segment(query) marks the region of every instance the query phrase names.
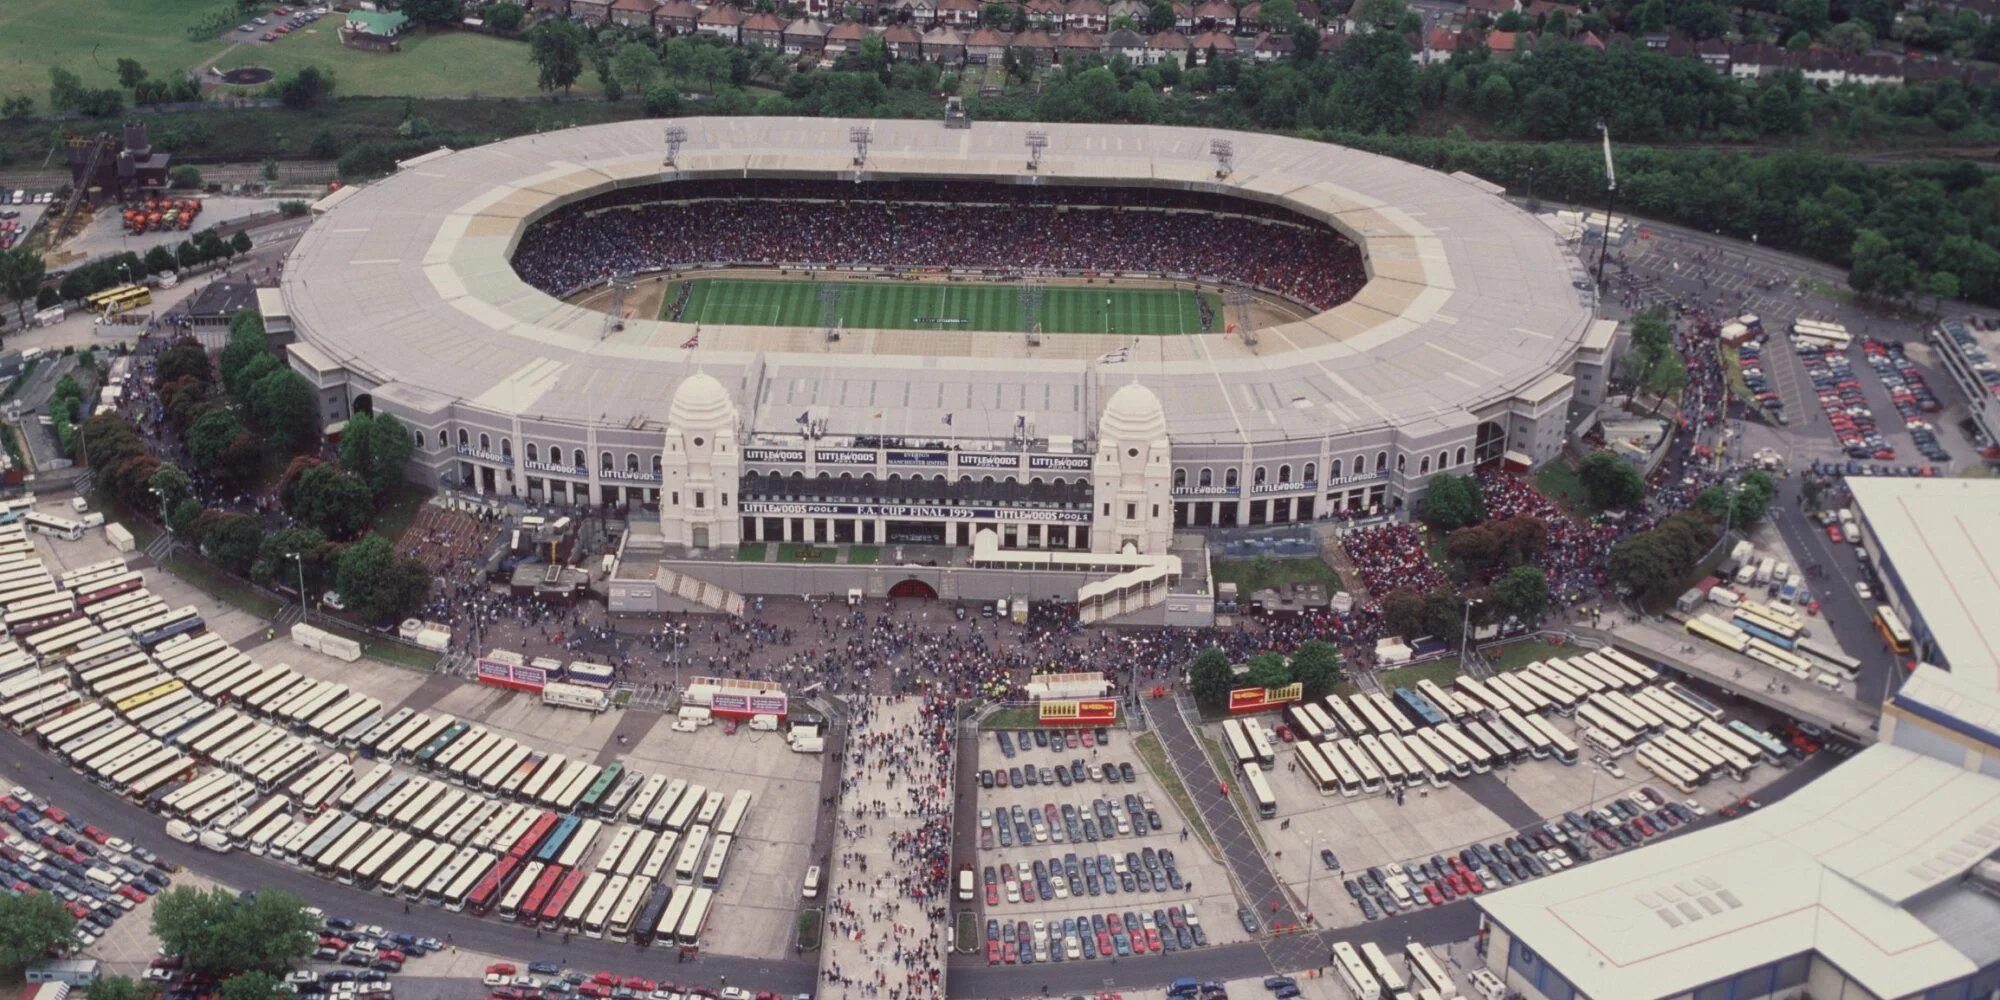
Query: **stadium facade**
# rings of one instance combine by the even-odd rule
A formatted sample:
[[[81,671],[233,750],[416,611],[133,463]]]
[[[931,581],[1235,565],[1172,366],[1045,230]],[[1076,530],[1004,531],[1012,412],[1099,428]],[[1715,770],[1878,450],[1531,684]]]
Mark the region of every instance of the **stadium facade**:
[[[362,410],[396,413],[418,439],[411,479],[498,497],[658,507],[663,545],[700,551],[760,540],[975,547],[984,528],[1001,551],[1162,555],[1178,528],[1280,524],[1392,509],[1420,495],[1431,477],[1505,456],[1536,465],[1556,455],[1580,411],[1601,401],[1614,340],[1611,325],[1593,320],[1585,266],[1544,226],[1483,182],[1349,149],[1283,137],[1161,127],[985,124],[951,131],[934,122],[702,117],[577,128],[421,158],[382,181],[331,199],[286,263],[277,325],[296,330],[289,361],[318,387],[329,424]],[[529,227],[561,206],[637,186],[756,177],[880,182],[925,180],[1188,190],[1286,208],[1359,244],[1367,279],[1355,296],[1327,310],[1257,330],[1137,338],[1113,333],[1040,336],[963,331],[820,329],[684,324],[570,305],[528,285],[509,262]],[[1073,270],[1052,279],[1092,284],[1139,277]],[[662,134],[668,125],[686,136],[669,166]],[[877,267],[841,280],[886,280]],[[1045,144],[1029,170],[1031,134]]]

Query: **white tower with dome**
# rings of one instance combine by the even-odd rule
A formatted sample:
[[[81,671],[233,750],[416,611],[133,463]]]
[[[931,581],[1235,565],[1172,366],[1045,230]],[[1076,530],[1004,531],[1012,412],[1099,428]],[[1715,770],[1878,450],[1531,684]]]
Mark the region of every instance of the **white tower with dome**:
[[[1171,449],[1162,402],[1152,390],[1134,382],[1117,389],[1106,402],[1098,426],[1098,446],[1093,467],[1095,519],[1091,534],[1092,551],[1108,553],[1129,551],[1150,555],[1166,554],[1172,540]]]
[[[720,381],[701,371],[684,379],[675,391],[669,411],[662,468],[660,511],[663,542],[699,549],[736,546],[740,541],[740,524],[736,508],[741,459],[738,444],[739,419],[736,406]]]

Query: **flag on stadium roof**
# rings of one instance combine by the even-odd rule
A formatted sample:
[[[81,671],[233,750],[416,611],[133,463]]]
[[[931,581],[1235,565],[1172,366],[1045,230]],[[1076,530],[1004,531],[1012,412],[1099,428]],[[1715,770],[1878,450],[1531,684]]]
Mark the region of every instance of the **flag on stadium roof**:
[[[800,425],[805,425],[809,423],[810,415],[810,411],[806,411],[801,413],[798,417],[795,422]]]
[[[948,426],[953,424],[953,414],[947,413],[942,418],[943,423]]]
[[[1097,364],[1114,364],[1126,362],[1130,359],[1130,348],[1120,348],[1097,357]]]
[[[699,342],[700,334],[697,332],[681,344],[681,349],[693,349],[699,347]]]

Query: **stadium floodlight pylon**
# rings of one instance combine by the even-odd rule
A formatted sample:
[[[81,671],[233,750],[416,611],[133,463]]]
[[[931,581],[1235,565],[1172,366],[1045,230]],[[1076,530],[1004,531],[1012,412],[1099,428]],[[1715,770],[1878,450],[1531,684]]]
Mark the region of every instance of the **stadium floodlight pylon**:
[[[841,337],[842,320],[840,316],[840,302],[844,291],[841,285],[833,283],[824,283],[819,286],[818,295],[822,308],[822,315],[826,341],[830,343],[839,341]]]
[[[856,149],[853,165],[858,168],[865,164],[869,148],[872,143],[872,128],[865,126],[852,126],[849,130],[849,139]]]
[[[1224,295],[1227,316],[1231,319],[1245,346],[1254,350],[1258,344],[1255,327],[1252,321],[1251,311],[1252,298],[1248,289],[1240,285],[1231,285],[1226,288]]]
[[[1220,179],[1228,177],[1233,173],[1234,165],[1233,140],[1218,138],[1211,141],[1210,152],[1217,162],[1216,178]]]
[[[1031,130],[1026,133],[1025,144],[1029,151],[1026,169],[1030,171],[1038,171],[1044,149],[1048,146],[1049,140],[1048,132],[1044,130]]]
[[[680,125],[667,125],[664,130],[664,139],[666,147],[666,153],[663,166],[678,169],[677,160],[678,153],[687,140],[687,131],[685,127]]]
[[[1041,341],[1041,325],[1039,316],[1045,292],[1044,287],[1031,277],[1020,288],[1018,294],[1027,332],[1027,343],[1029,347],[1039,346]]]

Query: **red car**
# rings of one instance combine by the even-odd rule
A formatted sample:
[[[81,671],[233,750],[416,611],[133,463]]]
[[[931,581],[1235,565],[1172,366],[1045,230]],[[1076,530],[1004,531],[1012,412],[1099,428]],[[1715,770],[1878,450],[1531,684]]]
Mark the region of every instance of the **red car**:
[[[657,985],[654,981],[637,976],[629,976],[624,979],[623,985],[628,989],[643,992],[650,992],[656,989]]]
[[[1481,879],[1475,873],[1468,878],[1468,887],[1471,893],[1475,895],[1481,894],[1486,891],[1486,887]]]
[[[611,997],[611,988],[602,984],[594,982],[585,982],[579,986],[577,991],[580,995],[600,999]]]
[[[45,817],[57,823],[65,823],[68,817],[65,811],[59,808],[51,806],[44,813]]]
[[[1146,927],[1145,934],[1148,950],[1152,952],[1157,953],[1162,951],[1161,938],[1159,930],[1155,927]]]
[[[593,975],[591,982],[610,987],[616,987],[620,985],[620,977],[613,973],[601,971]]]
[[[1838,544],[1844,541],[1840,527],[1837,525],[1830,525],[1825,528],[1827,536],[1831,542]]]
[[[132,886],[121,886],[117,891],[121,895],[135,903],[143,903],[149,898],[146,893]]]
[[[1017,945],[1012,941],[1004,941],[1002,944],[1002,958],[1005,964],[1011,965],[1016,964],[1018,960],[1017,951]]]
[[[1426,897],[1430,904],[1434,906],[1442,904],[1445,900],[1444,896],[1437,883],[1434,882],[1424,885],[1424,892]]]
[[[93,825],[86,825],[81,832],[94,842],[101,845],[106,843],[110,838],[109,834]]]
[[[986,943],[986,951],[987,961],[989,965],[996,965],[1000,963],[1001,957],[1001,949],[1000,942],[996,939],[989,939]]]
[[[517,967],[510,963],[501,962],[491,964],[484,969],[487,975],[515,976],[517,972]]]

